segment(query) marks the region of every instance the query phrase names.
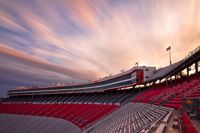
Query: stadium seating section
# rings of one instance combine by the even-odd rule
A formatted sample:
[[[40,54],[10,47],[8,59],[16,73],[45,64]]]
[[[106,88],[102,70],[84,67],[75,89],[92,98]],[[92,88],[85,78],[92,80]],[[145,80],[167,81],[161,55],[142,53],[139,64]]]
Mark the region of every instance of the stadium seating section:
[[[126,90],[119,92],[114,91],[97,93],[85,94],[78,94],[56,95],[30,96],[10,97],[3,100],[0,104],[0,114],[13,114],[23,116],[36,116],[60,119],[65,120],[72,123],[76,126],[83,132],[99,133],[104,132],[119,132],[123,133],[130,132],[151,132],[157,128],[158,132],[162,132],[169,117],[174,108],[176,110],[179,112],[180,116],[178,119],[179,127],[179,132],[196,133],[197,131],[193,125],[188,114],[183,111],[183,99],[192,97],[193,98],[200,98],[200,76],[192,76],[192,77],[169,82],[170,83],[165,83],[157,84],[150,88],[148,87],[143,89],[138,93],[135,91]],[[200,105],[197,109],[198,114],[200,114]],[[75,127],[74,133],[78,131]],[[160,126],[156,126],[158,122]]]
[[[10,97],[4,100],[4,102],[27,103],[59,103],[64,104],[68,103],[68,104],[87,103],[93,103],[114,104],[119,104],[128,101],[134,97],[135,92],[133,91],[124,91],[116,92],[112,91],[114,92],[100,93],[92,93],[86,94],[88,93],[78,94],[59,95],[49,95],[37,96],[31,97],[33,96]]]
[[[164,106],[173,108],[178,109],[182,108],[182,102],[183,98],[188,97],[200,97],[200,81],[199,83],[200,78],[199,75],[198,77],[194,77],[188,80],[188,79],[183,80],[176,83],[177,84],[169,85],[163,85],[157,86],[142,93],[136,97],[133,101],[134,102],[139,102],[150,103],[158,105],[162,105]]]
[[[111,112],[119,106],[111,105],[105,105],[85,104],[0,104],[0,114],[4,113],[11,114],[27,115],[36,116],[43,116],[54,117],[68,120],[70,121],[79,127],[82,128],[91,123],[95,121],[101,117]]]
[[[109,132],[114,132],[112,133],[119,132],[125,133],[130,132],[128,133],[135,132],[139,132],[143,130],[143,132],[145,131],[149,131],[153,128],[151,125],[155,124],[160,120],[164,118],[168,113],[172,111],[171,109],[154,105],[147,104],[141,103],[129,103],[112,113],[108,116],[102,119],[93,125],[84,132],[89,132],[94,133]]]

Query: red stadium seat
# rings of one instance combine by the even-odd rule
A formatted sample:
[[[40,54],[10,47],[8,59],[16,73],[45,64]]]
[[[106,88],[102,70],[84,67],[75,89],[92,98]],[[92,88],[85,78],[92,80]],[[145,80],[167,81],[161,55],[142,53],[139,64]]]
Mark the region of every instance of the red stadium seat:
[[[81,128],[82,128],[91,123],[102,117],[111,112],[115,109],[119,107],[115,105],[105,105],[85,104],[0,104],[0,113],[16,114],[23,115],[41,116],[54,117],[65,119],[70,121]]]
[[[197,131],[192,124],[186,112],[184,112],[183,115],[183,121],[186,127],[187,133],[197,133]]]

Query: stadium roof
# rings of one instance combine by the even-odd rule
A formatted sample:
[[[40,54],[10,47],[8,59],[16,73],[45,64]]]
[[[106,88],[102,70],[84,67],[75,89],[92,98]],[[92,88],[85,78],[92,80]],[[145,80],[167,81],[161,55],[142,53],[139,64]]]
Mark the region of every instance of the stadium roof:
[[[188,66],[190,65],[198,59],[200,58],[200,46],[198,46],[195,50],[191,51],[185,58],[173,64],[157,70],[153,73],[147,81],[145,81],[146,83],[161,79],[169,76],[179,72],[180,71],[184,69]]]

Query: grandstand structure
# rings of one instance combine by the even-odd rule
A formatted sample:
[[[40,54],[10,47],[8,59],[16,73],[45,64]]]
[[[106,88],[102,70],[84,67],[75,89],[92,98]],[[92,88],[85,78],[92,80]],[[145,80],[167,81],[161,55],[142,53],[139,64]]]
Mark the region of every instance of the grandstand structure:
[[[200,132],[200,67],[199,63],[200,59],[200,47],[198,47],[191,52],[183,59],[175,63],[160,69],[156,69],[156,67],[142,66],[136,66],[127,71],[122,72],[116,75],[110,76],[99,80],[78,84],[58,85],[46,87],[22,88],[13,89],[8,91],[8,98],[1,99],[0,104],[0,132],[12,132],[21,133],[34,132],[71,133],[76,133],[80,132],[85,133],[113,133],[117,132],[121,133],[154,132],[158,133],[163,132],[168,132],[195,133]]]

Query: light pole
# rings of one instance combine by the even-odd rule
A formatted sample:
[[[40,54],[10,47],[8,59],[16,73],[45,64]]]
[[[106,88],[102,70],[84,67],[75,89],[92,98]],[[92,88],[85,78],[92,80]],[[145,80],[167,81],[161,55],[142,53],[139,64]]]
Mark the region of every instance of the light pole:
[[[171,59],[171,46],[170,46],[165,50],[168,51],[169,51],[169,55],[170,65],[172,64]]]

